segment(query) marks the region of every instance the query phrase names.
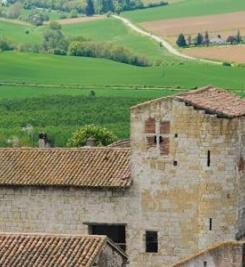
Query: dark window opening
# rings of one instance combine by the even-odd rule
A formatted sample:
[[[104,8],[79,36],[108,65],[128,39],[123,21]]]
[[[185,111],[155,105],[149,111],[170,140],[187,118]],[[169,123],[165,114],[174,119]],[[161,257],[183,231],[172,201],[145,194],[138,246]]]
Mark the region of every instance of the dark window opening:
[[[211,159],[211,154],[209,150],[208,149],[207,158],[207,166],[210,167]]]
[[[178,134],[176,132],[174,136],[176,138],[178,138]]]
[[[175,160],[173,163],[174,166],[177,166],[178,164],[177,160],[176,162]]]
[[[207,267],[207,262],[205,261],[204,260],[203,265],[205,267]]]
[[[151,253],[157,253],[158,251],[158,233],[155,231],[146,231],[146,237],[145,235],[146,241],[146,252]]]
[[[89,225],[89,234],[96,235],[105,235],[109,238],[117,245],[122,249],[125,251],[126,249],[126,226],[124,225],[113,225],[101,224],[98,224],[94,225]]]
[[[209,230],[212,231],[212,226],[213,228],[212,222],[213,224],[212,219],[213,218],[209,218]]]

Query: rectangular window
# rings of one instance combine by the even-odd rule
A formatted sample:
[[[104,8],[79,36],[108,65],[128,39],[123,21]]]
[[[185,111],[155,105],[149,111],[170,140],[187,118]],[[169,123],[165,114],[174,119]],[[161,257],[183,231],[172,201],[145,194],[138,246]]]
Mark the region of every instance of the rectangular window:
[[[160,136],[160,141],[159,139],[160,147],[160,154],[163,155],[167,155],[169,154],[170,140],[168,137],[164,137]]]
[[[146,139],[147,144],[147,148],[153,147],[157,145],[157,136],[147,136]]]
[[[146,252],[151,253],[157,253],[158,251],[158,233],[155,231],[146,231],[145,239],[146,243]]]
[[[211,161],[211,154],[209,150],[208,149],[207,156],[207,166],[210,167]]]
[[[105,235],[109,238],[122,249],[125,251],[126,249],[126,225],[117,225],[111,224],[113,225],[107,224],[94,224],[89,225],[89,234],[94,235]]]
[[[154,118],[148,118],[145,122],[145,133],[147,133],[154,134],[156,131],[156,122]]]
[[[212,231],[213,225],[212,226],[213,222],[212,218],[209,218],[209,230]]]
[[[163,121],[161,122],[160,123],[160,133],[163,134],[169,134],[170,132],[170,121]]]

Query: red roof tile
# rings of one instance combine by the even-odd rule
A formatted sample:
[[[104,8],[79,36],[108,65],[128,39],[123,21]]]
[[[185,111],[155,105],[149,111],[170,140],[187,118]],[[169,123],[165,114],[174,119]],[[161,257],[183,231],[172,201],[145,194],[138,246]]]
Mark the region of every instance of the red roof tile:
[[[20,148],[12,149],[0,149],[0,185],[31,185],[64,186],[90,187],[94,188],[111,187],[109,188],[126,187],[131,184],[129,164],[130,158],[130,149],[124,148],[89,148],[67,149],[63,148],[45,149]]]
[[[225,90],[215,88],[211,87],[201,88],[201,89],[189,92],[176,96],[175,95],[175,99],[179,100],[198,108],[206,110],[211,113],[227,117],[237,117],[245,115],[245,99],[240,98]]]
[[[31,234],[0,234],[0,266],[3,267],[68,267],[72,266],[75,267],[90,267],[106,242],[107,238],[104,236],[95,236],[83,235],[79,236],[57,235]]]

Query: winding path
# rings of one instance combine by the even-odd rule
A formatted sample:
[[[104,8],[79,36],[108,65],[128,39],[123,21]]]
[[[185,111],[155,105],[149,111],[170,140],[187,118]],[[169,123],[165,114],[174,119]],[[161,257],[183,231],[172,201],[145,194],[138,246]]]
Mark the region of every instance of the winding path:
[[[142,29],[136,25],[126,18],[116,15],[112,15],[112,17],[121,21],[128,27],[138,33],[154,40],[160,44],[161,43],[163,47],[165,47],[168,52],[178,57],[185,58],[183,59],[195,60],[201,62],[209,63],[218,65],[222,65],[222,62],[209,60],[205,59],[198,58],[189,56],[184,54],[180,52],[171,45],[165,40],[163,38],[156,35],[150,33]]]

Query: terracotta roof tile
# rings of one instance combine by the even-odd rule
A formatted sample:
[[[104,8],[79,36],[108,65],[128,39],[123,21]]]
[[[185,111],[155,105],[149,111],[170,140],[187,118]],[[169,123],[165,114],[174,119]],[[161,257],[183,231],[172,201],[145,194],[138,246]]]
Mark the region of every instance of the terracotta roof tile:
[[[0,266],[3,267],[66,267],[74,266],[72,267],[90,267],[108,239],[104,236],[97,236],[81,235],[75,236],[61,235],[27,234],[9,234],[0,234]]]
[[[227,117],[237,117],[245,115],[245,99],[239,98],[241,97],[236,96],[225,90],[215,88],[211,87],[205,87],[207,88],[202,88],[198,90],[192,91],[181,95],[175,96],[175,99],[179,100],[198,108],[206,110],[210,113],[216,114]]]
[[[116,147],[120,148],[118,147],[125,148],[129,148],[130,146],[130,140],[128,139],[123,139],[125,140],[120,140],[109,145],[107,146],[110,147]]]
[[[20,148],[14,149],[0,149],[0,185],[38,185],[91,187],[95,188],[108,187],[128,187],[131,183],[129,166],[130,156],[130,149],[122,148],[90,148],[68,149],[63,148],[45,149]]]

